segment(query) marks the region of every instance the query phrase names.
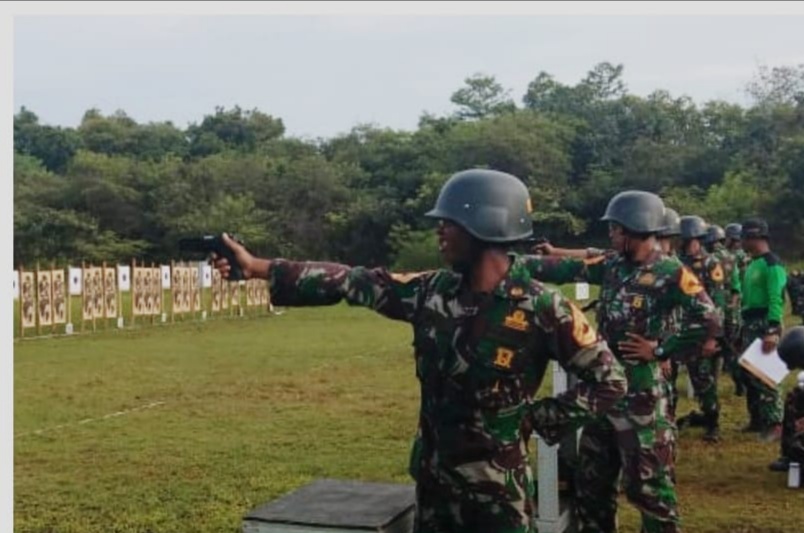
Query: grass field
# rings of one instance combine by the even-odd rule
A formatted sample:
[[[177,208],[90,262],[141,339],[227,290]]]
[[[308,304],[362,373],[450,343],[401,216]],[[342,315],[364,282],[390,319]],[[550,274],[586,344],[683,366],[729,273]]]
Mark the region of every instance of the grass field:
[[[172,326],[101,332],[91,335],[16,342],[14,357],[14,479],[15,531],[22,533],[115,532],[237,532],[244,512],[319,477],[409,482],[406,471],[410,439],[415,428],[418,395],[411,355],[409,327],[377,317],[366,310],[339,306],[325,309],[291,309],[285,315],[176,324]],[[745,420],[743,402],[733,395],[731,381],[722,379],[724,443],[714,446],[702,444],[699,429],[682,433],[678,468],[679,490],[686,532],[759,533],[804,531],[804,490],[785,489],[786,476],[767,471],[766,464],[777,456],[778,446],[761,444],[736,430]],[[621,511],[622,531],[638,531],[638,517],[626,502]],[[692,405],[685,398],[678,412],[685,413]]]

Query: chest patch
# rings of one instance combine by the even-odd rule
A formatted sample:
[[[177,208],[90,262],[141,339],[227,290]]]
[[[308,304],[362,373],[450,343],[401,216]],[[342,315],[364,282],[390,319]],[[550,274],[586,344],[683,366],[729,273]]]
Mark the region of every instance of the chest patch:
[[[656,283],[656,278],[654,274],[650,273],[646,273],[641,275],[638,279],[638,284],[644,286],[652,286]]]
[[[496,356],[493,362],[494,366],[504,369],[510,369],[512,365],[513,360],[515,353],[513,350],[507,348],[501,347],[497,348]]]
[[[521,310],[515,310],[512,314],[505,317],[504,322],[505,327],[519,331],[527,331],[529,328],[525,312]]]

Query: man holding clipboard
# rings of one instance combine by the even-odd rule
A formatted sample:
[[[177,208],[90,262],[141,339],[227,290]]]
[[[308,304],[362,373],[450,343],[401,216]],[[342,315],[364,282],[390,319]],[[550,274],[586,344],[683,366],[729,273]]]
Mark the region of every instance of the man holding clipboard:
[[[752,219],[745,222],[742,227],[743,248],[750,254],[751,260],[743,276],[742,311],[743,324],[742,343],[747,350],[740,360],[750,420],[745,430],[760,432],[760,439],[766,442],[780,441],[782,430],[782,405],[778,382],[770,376],[766,368],[772,360],[764,361],[749,357],[758,347],[766,357],[779,357],[775,353],[781,333],[784,308],[784,294],[787,278],[786,272],[779,258],[770,251],[768,225],[763,219]],[[752,344],[759,339],[755,350],[751,350]]]

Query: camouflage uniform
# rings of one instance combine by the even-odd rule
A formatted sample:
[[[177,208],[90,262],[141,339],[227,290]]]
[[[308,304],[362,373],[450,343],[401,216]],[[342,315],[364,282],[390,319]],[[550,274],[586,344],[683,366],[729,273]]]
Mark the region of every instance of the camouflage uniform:
[[[582,429],[576,483],[576,503],[581,533],[616,532],[618,477],[622,470],[626,496],[642,513],[642,531],[648,533],[679,532],[679,520],[674,482],[674,425],[667,417],[668,410],[666,390],[657,361],[641,362],[623,359],[617,343],[628,340],[627,332],[658,340],[663,339],[664,358],[701,343],[705,337],[714,337],[721,331],[716,309],[697,277],[677,260],[664,256],[657,250],[644,263],[637,265],[620,256],[581,260],[569,258],[531,257],[527,267],[536,279],[557,283],[583,281],[600,285],[599,329],[614,353],[624,364],[628,381],[628,394],[613,413],[599,417]],[[673,309],[683,307],[682,322],[673,336],[665,337],[665,329]]]
[[[414,528],[417,533],[534,533],[533,477],[528,462],[528,441],[535,430],[549,443],[555,443],[595,415],[604,413],[624,397],[626,386],[624,370],[578,308],[558,293],[531,279],[520,258],[512,254],[512,265],[506,277],[491,294],[471,293],[459,274],[445,270],[415,274],[395,275],[383,270],[326,263],[273,261],[269,273],[272,300],[277,306],[331,305],[345,299],[349,304],[368,307],[387,317],[412,323],[416,368],[421,390],[419,427],[411,455],[410,472],[416,481],[417,511]],[[580,378],[579,386],[556,398],[533,399],[551,357]]]
[[[702,412],[705,426],[710,427],[717,427],[719,418],[719,410],[717,386],[717,357],[704,357],[700,351],[700,347],[696,346],[691,350],[680,351],[673,359],[676,365],[683,362],[687,368],[694,391]],[[680,259],[703,283],[704,287],[717,309],[718,317],[722,321],[730,302],[730,298],[726,286],[727,279],[732,290],[739,292],[739,274],[732,268],[729,274],[731,278],[726,278],[726,270],[723,265],[714,254],[708,254],[703,252],[697,256],[681,255]],[[677,398],[675,379],[678,373],[674,370],[673,377],[673,394]],[[678,404],[675,398],[673,404]],[[721,345],[726,344],[721,340]]]
[[[728,298],[724,315],[724,338],[721,344],[721,354],[723,358],[724,368],[737,384],[739,380],[737,359],[740,354],[741,340],[740,336],[741,320],[739,295],[741,291],[741,281],[746,262],[746,254],[740,248],[734,251],[730,250],[720,243],[715,243],[713,255],[721,262],[726,280],[731,280],[729,289],[731,294]],[[736,293],[737,297],[733,298]]]
[[[804,274],[798,272],[794,272],[789,276],[787,288],[791,303],[792,310],[792,314],[799,317],[804,318]]]
[[[789,392],[785,400],[782,436],[781,445],[781,455],[786,458],[791,462],[795,462],[804,463],[804,388],[797,387]]]

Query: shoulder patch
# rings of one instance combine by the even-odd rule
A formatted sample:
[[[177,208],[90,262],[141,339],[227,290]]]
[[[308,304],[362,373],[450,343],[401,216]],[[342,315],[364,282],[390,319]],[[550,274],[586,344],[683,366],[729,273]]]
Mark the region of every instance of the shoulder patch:
[[[704,288],[700,280],[690,269],[685,266],[681,266],[681,273],[679,281],[679,286],[682,292],[687,295],[695,295],[703,291]]]

